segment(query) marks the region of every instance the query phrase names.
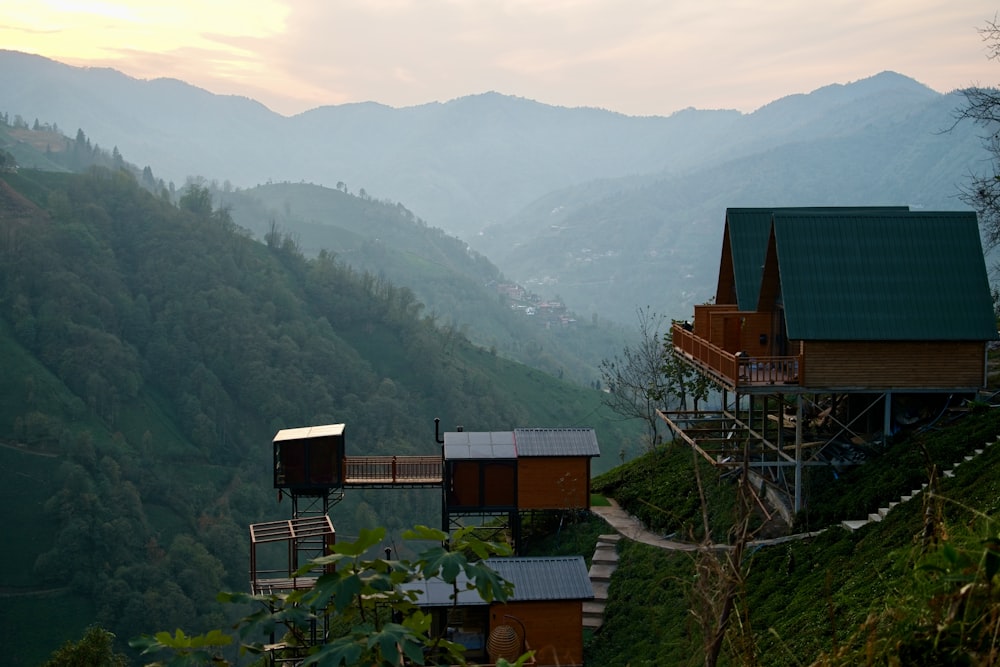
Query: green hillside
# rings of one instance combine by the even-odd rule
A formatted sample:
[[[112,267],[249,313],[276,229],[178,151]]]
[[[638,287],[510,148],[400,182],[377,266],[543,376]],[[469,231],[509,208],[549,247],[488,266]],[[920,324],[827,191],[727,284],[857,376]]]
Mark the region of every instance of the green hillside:
[[[0,393],[0,460],[7,532],[18,548],[4,550],[0,579],[5,625],[0,644],[8,665],[34,665],[66,639],[79,638],[85,625],[97,621],[123,639],[164,628],[206,629],[227,623],[214,599],[217,590],[246,588],[247,524],[287,516],[289,508],[276,505],[269,472],[271,436],[281,427],[346,422],[348,453],[435,453],[433,418],[475,430],[505,430],[520,426],[593,426],[606,455],[594,467],[606,471],[638,441],[636,426],[622,424],[601,405],[599,392],[566,383],[472,344],[459,330],[438,325],[408,288],[348,266],[329,251],[307,259],[288,236],[257,243],[222,210],[212,209],[207,191],[192,187],[175,206],[166,196],[153,196],[125,172],[95,169],[83,175],[25,170],[0,176],[0,352],[5,361]],[[339,534],[348,539],[364,526],[387,525],[392,535],[418,522],[435,525],[440,518],[439,491],[350,492],[332,513]]]
[[[997,546],[1000,534],[1000,446],[992,444],[1000,433],[1000,412],[994,406],[896,441],[876,458],[834,479],[828,471],[815,470],[810,480],[809,507],[798,520],[818,534],[802,539],[750,547],[740,565],[735,602],[719,665],[923,665],[994,664],[999,603]],[[604,627],[587,641],[586,664],[704,665],[705,630],[698,617],[715,621],[727,577],[719,576],[718,560],[627,541],[620,546],[620,561],[611,583]],[[679,444],[648,454],[595,479],[594,487],[615,498],[659,533],[702,538],[701,501],[691,466],[701,465],[714,542],[730,543],[735,519],[734,480],[724,480]],[[930,489],[895,507],[882,519],[853,532],[839,526],[842,520],[861,519],[927,483]]]
[[[596,317],[578,318],[564,308],[548,317],[540,313],[530,318],[502,289],[509,283],[494,264],[463,242],[418,218],[402,204],[372,199],[363,190],[353,195],[344,185],[340,190],[306,183],[270,183],[247,189],[212,188],[212,196],[217,205],[228,209],[234,222],[262,240],[275,233],[292,239],[306,257],[315,257],[325,249],[346,265],[410,288],[424,307],[421,315],[432,317],[442,326],[458,330],[479,346],[494,350],[500,355],[590,387],[599,379],[598,363],[619,351],[628,332]]]

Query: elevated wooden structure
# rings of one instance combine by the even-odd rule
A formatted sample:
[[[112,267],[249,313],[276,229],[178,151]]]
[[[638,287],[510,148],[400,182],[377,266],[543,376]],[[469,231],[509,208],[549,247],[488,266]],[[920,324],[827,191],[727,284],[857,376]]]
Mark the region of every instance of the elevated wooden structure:
[[[293,590],[311,588],[317,579],[314,573],[308,576],[296,576],[297,570],[311,559],[327,554],[335,542],[335,533],[330,517],[324,516],[299,518],[254,524],[250,525],[250,561],[251,593],[257,595],[286,592]],[[265,553],[272,546],[279,547]]]
[[[909,211],[905,207],[808,209],[727,209],[718,283],[714,303],[695,307],[693,323],[676,323],[671,331],[675,353],[720,388],[721,408],[710,411],[660,411],[672,431],[714,464],[728,466],[751,465],[769,483],[786,493],[795,512],[802,507],[801,479],[803,466],[848,464],[862,460],[865,446],[882,443],[903,425],[942,409],[951,397],[974,397],[986,384],[986,343],[998,337],[975,213]]]
[[[479,522],[489,519],[498,530],[508,531],[516,552],[521,544],[521,514],[531,511],[589,510],[591,459],[600,454],[595,432],[589,428],[526,428],[500,432],[452,432],[444,434],[443,445],[444,474],[442,508],[442,529],[448,533],[470,520]]]
[[[273,482],[280,495],[291,497],[292,519],[251,525],[250,586],[253,594],[281,593],[314,586],[317,576],[295,576],[300,566],[328,552],[336,537],[329,515],[331,503],[340,501],[346,488],[441,488],[443,528],[447,533],[467,522],[483,523],[512,541],[516,553],[519,547],[522,512],[588,510],[590,494],[590,458],[600,455],[595,432],[588,428],[515,429],[508,432],[456,432],[434,437],[442,447],[440,456],[347,456],[344,423],[279,430],[273,439]],[[580,562],[563,559],[524,562],[520,559],[503,559],[498,568],[515,567],[509,577],[502,568],[499,573],[519,587],[514,600],[498,611],[477,598],[466,611],[437,617],[438,627],[469,648],[472,656],[495,660],[494,653],[518,637],[511,650],[524,650],[528,634],[538,639],[539,657],[529,664],[565,665],[582,663],[582,599],[593,596],[586,570]],[[301,636],[297,650],[271,639],[271,663],[300,660],[306,648],[323,642],[328,632],[328,616],[320,615]],[[548,593],[537,598],[538,580],[548,580]],[[505,621],[517,613],[518,630]],[[578,581],[581,569],[587,590]],[[559,588],[568,578],[574,585]]]

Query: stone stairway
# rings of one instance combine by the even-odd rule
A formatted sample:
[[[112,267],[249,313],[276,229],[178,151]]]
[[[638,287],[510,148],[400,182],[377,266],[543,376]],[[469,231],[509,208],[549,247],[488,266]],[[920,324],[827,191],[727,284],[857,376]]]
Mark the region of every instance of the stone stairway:
[[[599,536],[589,572],[589,576],[595,595],[594,599],[583,602],[583,627],[592,631],[599,629],[603,623],[603,615],[608,596],[608,589],[611,577],[617,567],[618,561],[617,544],[621,537],[620,533]]]
[[[910,494],[901,496],[898,502],[891,502],[885,507],[881,507],[876,512],[870,513],[866,519],[852,520],[841,521],[841,525],[848,530],[857,530],[869,523],[881,521],[894,507],[902,503],[909,501],[924,491],[928,487],[926,482],[922,484],[920,489],[912,490]],[[943,477],[954,477],[954,469],[963,463],[972,461],[978,456],[983,453],[984,449],[976,449],[973,454],[965,456],[963,460],[954,464],[951,469],[946,470],[942,472]],[[989,447],[1000,441],[1000,439],[988,442],[985,446]]]

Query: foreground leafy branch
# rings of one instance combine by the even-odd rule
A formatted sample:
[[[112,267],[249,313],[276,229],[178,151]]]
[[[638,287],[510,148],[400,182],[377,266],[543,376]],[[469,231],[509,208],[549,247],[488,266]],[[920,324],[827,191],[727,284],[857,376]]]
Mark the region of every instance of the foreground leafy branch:
[[[222,602],[253,605],[257,609],[236,624],[241,652],[295,660],[294,665],[325,667],[360,665],[383,665],[466,664],[462,646],[432,633],[431,617],[417,607],[418,593],[405,585],[421,580],[440,579],[453,587],[452,600],[456,604],[459,591],[475,589],[484,602],[506,601],[512,593],[512,586],[482,562],[493,555],[509,556],[509,546],[480,540],[470,526],[451,535],[422,525],[403,533],[406,540],[437,543],[419,552],[416,559],[367,558],[365,554],[379,546],[385,535],[385,529],[362,530],[358,540],[334,545],[331,554],[313,560],[296,573],[296,578],[321,573],[312,588],[270,594],[222,593],[217,597]],[[130,644],[144,655],[167,653],[170,657],[149,666],[229,665],[218,653],[235,639],[219,630],[191,637],[178,630],[173,634],[162,632],[133,640]],[[263,638],[281,634],[281,640],[264,643]],[[528,654],[515,664],[522,665]]]

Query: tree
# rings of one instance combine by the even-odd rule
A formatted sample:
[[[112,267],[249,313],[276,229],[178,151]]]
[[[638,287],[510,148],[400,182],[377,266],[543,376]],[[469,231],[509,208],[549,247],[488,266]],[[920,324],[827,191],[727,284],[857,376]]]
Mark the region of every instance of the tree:
[[[668,340],[669,333],[660,332],[666,323],[666,318],[651,311],[648,307],[638,310],[639,340],[634,346],[626,346],[619,357],[602,360],[599,368],[603,386],[607,389],[602,402],[623,417],[643,419],[647,426],[649,445],[655,447],[661,443],[660,427],[661,420],[656,411],[674,405],[684,407],[690,397],[696,404],[707,395],[708,385],[676,356]]]
[[[1000,243],[1000,90],[993,88],[971,87],[960,91],[966,101],[966,105],[956,111],[957,121],[969,120],[989,131],[983,139],[985,147],[993,157],[988,174],[973,174],[970,183],[962,189],[961,199],[978,212],[981,227],[988,250],[996,248]],[[978,31],[988,48],[988,58],[1000,61],[1000,26],[995,19]]]
[[[206,219],[212,215],[212,198],[211,193],[208,188],[193,183],[189,185],[185,194],[180,197],[179,204],[181,209],[192,213],[199,217]]]
[[[43,667],[127,667],[129,663],[127,656],[114,651],[113,642],[115,635],[97,626],[91,626],[86,631],[82,639],[78,642],[68,642],[53,653]]]
[[[295,574],[301,577],[318,570],[321,574],[312,588],[283,594],[255,595],[228,592],[219,595],[220,601],[256,605],[257,611],[242,619],[237,626],[243,650],[258,655],[272,649],[277,659],[293,659],[296,664],[330,667],[361,665],[423,665],[443,658],[446,664],[465,664],[463,647],[431,632],[431,617],[415,606],[416,593],[404,585],[419,580],[440,579],[454,588],[451,599],[457,603],[459,591],[475,589],[484,601],[506,601],[512,592],[512,587],[481,561],[492,555],[510,555],[509,546],[478,540],[472,527],[461,529],[450,537],[440,530],[419,526],[403,534],[404,539],[439,543],[422,551],[415,560],[364,557],[384,540],[385,528],[363,529],[357,541],[334,544],[330,555],[314,559]],[[173,659],[152,665],[227,665],[215,652],[233,642],[233,637],[218,630],[192,637],[177,630],[173,635],[165,631],[129,642],[144,655],[171,650]],[[310,640],[312,630],[326,618],[327,635],[318,642]],[[280,630],[283,635],[278,649],[265,647],[262,637],[275,635]],[[514,664],[522,665],[530,653]]]

